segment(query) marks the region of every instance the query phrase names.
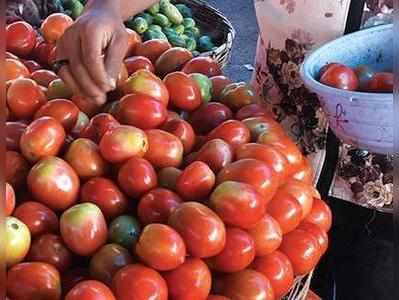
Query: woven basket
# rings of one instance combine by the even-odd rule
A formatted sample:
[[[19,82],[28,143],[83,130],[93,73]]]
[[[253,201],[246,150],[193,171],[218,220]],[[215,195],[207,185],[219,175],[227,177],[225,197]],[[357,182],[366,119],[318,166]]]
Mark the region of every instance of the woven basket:
[[[235,38],[235,31],[231,23],[221,12],[204,1],[200,0],[178,0],[174,2],[184,4],[192,9],[194,19],[203,33],[210,36],[218,48],[208,52],[201,53],[201,56],[209,56],[216,60],[222,68],[226,66],[230,57],[234,38]]]

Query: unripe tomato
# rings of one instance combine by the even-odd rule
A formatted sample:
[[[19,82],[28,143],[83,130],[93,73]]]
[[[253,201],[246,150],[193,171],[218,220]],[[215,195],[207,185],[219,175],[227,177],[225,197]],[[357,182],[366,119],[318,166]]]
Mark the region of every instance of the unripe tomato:
[[[31,241],[31,236],[28,227],[21,221],[14,217],[6,217],[5,222],[5,262],[8,267],[12,266],[20,262],[24,259],[28,252],[30,247]]]

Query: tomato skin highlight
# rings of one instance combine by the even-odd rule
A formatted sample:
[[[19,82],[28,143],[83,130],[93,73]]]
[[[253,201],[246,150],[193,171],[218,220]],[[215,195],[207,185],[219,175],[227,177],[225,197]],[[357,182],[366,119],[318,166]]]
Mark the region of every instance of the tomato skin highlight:
[[[312,223],[317,225],[322,229],[327,232],[329,231],[332,225],[332,214],[331,210],[327,204],[322,200],[318,198],[314,198],[312,208],[309,214],[304,220],[304,222],[307,222]]]
[[[6,46],[7,50],[14,54],[18,56],[26,57],[31,53],[34,48],[36,44],[36,33],[32,26],[26,22],[22,21],[18,21],[7,25],[6,30]]]
[[[80,282],[74,287],[69,291],[64,300],[83,300],[81,299],[88,300],[116,300],[111,290],[104,284],[98,281],[92,280],[89,280]]]

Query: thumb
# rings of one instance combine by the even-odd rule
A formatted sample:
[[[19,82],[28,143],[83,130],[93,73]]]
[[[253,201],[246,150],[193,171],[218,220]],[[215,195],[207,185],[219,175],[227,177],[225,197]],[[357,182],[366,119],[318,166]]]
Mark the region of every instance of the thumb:
[[[116,34],[111,40],[107,48],[105,56],[105,68],[108,75],[110,81],[115,88],[116,82],[118,77],[123,60],[127,50],[128,44],[126,35],[120,34]]]

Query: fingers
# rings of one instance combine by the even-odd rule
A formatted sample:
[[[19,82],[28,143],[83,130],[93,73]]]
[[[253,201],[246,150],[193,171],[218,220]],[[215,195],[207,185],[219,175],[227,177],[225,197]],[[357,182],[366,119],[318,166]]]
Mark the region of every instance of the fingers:
[[[108,75],[114,82],[116,84],[117,79],[121,68],[122,63],[128,47],[127,36],[125,32],[123,33],[119,33],[114,35],[111,40],[109,44],[106,52],[105,63],[105,68]]]
[[[80,93],[80,89],[78,84],[76,82],[71,73],[69,69],[69,66],[65,65],[61,67],[58,73],[58,74],[68,87],[72,90],[73,94],[78,94]]]

